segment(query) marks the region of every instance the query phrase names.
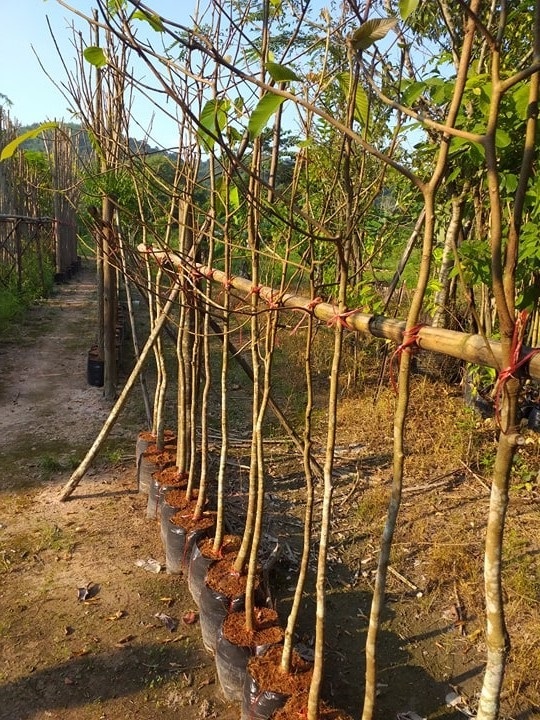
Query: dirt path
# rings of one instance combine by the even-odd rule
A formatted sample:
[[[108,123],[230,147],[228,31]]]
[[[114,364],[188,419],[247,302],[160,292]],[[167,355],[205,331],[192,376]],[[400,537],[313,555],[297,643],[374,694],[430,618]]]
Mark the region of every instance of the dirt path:
[[[0,430],[3,440],[1,453],[0,568],[0,720],[122,720],[126,718],[190,720],[214,717],[234,719],[238,710],[224,705],[216,691],[214,663],[201,648],[199,626],[182,624],[182,616],[194,606],[182,578],[151,574],[134,565],[137,559],[164,558],[155,523],[144,519],[145,497],[137,494],[132,456],[136,434],[136,410],[124,417],[115,429],[109,457],[88,473],[71,502],[58,503],[58,494],[70,471],[92,442],[109,410],[100,390],[86,385],[86,354],[94,339],[95,290],[89,270],[68,284],[58,287],[53,298],[33,308],[11,342],[0,348]],[[154,616],[162,611],[180,620],[179,630],[171,634]],[[92,583],[98,591],[88,603],[78,600],[78,589]]]
[[[31,309],[14,344],[0,351],[2,367],[1,400],[3,411],[0,421],[0,429],[6,445],[12,447],[19,444],[30,435],[35,443],[52,438],[58,442],[88,441],[108,413],[100,390],[89,386],[86,381],[86,353],[92,343],[96,303],[92,273],[87,270],[76,281],[58,287],[54,297]]]

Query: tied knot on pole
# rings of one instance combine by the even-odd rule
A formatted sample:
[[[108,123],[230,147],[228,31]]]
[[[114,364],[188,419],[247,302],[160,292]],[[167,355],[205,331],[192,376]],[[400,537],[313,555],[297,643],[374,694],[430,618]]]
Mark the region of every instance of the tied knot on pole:
[[[231,277],[224,277],[222,283],[225,290],[229,290],[233,285],[233,280],[234,280],[233,276],[229,276]]]
[[[270,309],[276,310],[280,308],[281,304],[281,299],[279,293],[275,293],[270,289],[261,290],[260,295],[267,304]]]
[[[211,268],[203,268],[203,272],[202,273],[205,278],[210,281],[214,280],[214,270]]]
[[[262,291],[263,287],[262,285],[252,285],[246,297],[246,300],[250,298],[251,295],[260,296]]]
[[[540,353],[540,348],[533,349],[528,352],[522,357],[521,356],[525,331],[529,314],[527,310],[523,310],[518,315],[514,325],[510,355],[510,365],[500,370],[495,386],[494,395],[494,405],[496,422],[501,431],[505,434],[501,424],[501,407],[502,397],[505,390],[506,384],[511,378],[515,379],[519,370],[527,364],[536,354]]]
[[[323,302],[322,298],[318,296],[309,301],[306,307],[306,311],[311,312],[313,312],[317,306]]]
[[[395,365],[399,365],[402,353],[406,351],[408,352],[412,352],[419,347],[418,343],[420,330],[426,326],[423,324],[418,324],[403,331],[402,341],[393,353],[389,363],[390,373],[390,378],[393,389],[397,394],[398,386],[395,373]]]
[[[356,309],[350,310],[346,310],[340,313],[334,308],[334,314],[327,322],[327,327],[334,327],[339,326],[345,329],[350,329],[347,321],[350,316],[354,315],[357,311]]]

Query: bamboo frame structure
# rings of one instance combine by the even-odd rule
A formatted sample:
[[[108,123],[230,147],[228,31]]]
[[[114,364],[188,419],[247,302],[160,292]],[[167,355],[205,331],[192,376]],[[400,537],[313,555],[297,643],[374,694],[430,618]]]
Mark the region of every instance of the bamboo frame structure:
[[[319,320],[331,326],[338,322],[349,330],[382,339],[392,340],[400,346],[404,339],[405,321],[378,315],[364,313],[359,310],[349,310],[340,314],[335,305],[322,301],[315,303],[304,297],[287,292],[280,294],[269,286],[258,286],[257,291],[273,310],[285,309],[302,311],[311,314]],[[461,332],[423,325],[418,327],[415,337],[416,345],[421,349],[453,357],[468,362],[494,368],[499,371],[503,368],[501,343],[492,339],[486,339],[481,335]],[[237,276],[230,277],[220,270],[190,261],[170,251],[151,248],[139,244],[138,251],[142,253],[149,253],[159,263],[170,263],[187,276],[198,277],[202,275],[219,284],[231,287],[247,295],[253,291],[252,280]],[[539,352],[530,358],[527,369],[529,378],[539,381],[540,377],[540,347]],[[532,349],[524,346],[522,352],[524,357]]]

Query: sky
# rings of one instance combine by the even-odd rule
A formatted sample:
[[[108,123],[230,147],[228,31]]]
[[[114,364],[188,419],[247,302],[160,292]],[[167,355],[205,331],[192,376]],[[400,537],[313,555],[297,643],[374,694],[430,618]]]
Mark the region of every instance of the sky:
[[[11,102],[10,113],[13,119],[22,125],[49,120],[72,120],[68,103],[43,72],[38,61],[36,54],[54,80],[61,81],[66,75],[59,59],[46,20],[47,16],[57,42],[69,66],[73,51],[70,41],[72,36],[70,27],[73,23],[79,28],[85,28],[85,23],[53,0],[6,0],[2,7],[2,37],[0,45],[0,94],[7,96]],[[150,0],[148,4],[165,17],[189,25],[189,14],[196,0]],[[166,145],[174,145],[176,137],[173,126],[163,118],[156,118],[152,129],[153,135]],[[89,15],[94,4],[91,0],[68,0],[71,6]],[[149,107],[139,108],[141,123],[149,125],[152,121],[153,110]],[[143,133],[139,132],[136,137],[141,138]]]

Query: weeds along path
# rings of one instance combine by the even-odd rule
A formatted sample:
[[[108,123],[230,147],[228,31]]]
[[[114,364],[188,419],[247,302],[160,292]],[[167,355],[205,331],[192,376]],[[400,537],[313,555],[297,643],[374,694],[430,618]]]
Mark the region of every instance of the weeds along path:
[[[100,389],[88,386],[86,376],[87,351],[95,339],[95,287],[92,269],[85,269],[76,279],[57,288],[53,297],[31,309],[27,316],[0,347],[0,431],[2,435],[0,465],[0,720],[115,720],[136,719],[197,720],[212,717],[232,720],[238,712],[220,701],[216,694],[214,662],[202,649],[198,624],[185,625],[181,619],[194,605],[183,578],[150,573],[134,565],[138,559],[164,559],[156,523],[143,518],[147,498],[137,493],[132,455],[137,431],[137,408],[124,414],[113,433],[114,453],[106,449],[69,502],[60,504],[57,497],[75,462],[92,443],[109,409]],[[178,630],[171,634],[155,616],[163,612],[179,620]],[[92,587],[95,595],[87,601],[78,600],[79,588]]]
[[[95,339],[96,317],[96,304],[94,275],[90,269],[85,269],[77,278],[66,284],[57,286],[53,296],[31,308],[22,322],[12,330],[10,339],[0,350],[2,372],[0,380],[0,402],[2,409],[0,425],[4,448],[14,449],[20,446],[21,451],[28,451],[50,441],[61,452],[61,443],[88,442],[107,415],[108,409],[99,388],[90,387],[86,380],[86,365],[88,349]]]

